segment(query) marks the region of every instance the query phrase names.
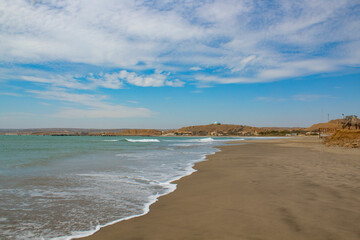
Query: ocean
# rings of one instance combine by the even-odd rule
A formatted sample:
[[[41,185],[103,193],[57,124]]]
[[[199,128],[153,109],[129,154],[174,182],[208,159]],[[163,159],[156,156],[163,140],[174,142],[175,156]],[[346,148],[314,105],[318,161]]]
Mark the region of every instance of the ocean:
[[[122,220],[145,214],[149,211],[149,206],[156,201],[159,196],[167,194],[175,190],[177,186],[171,182],[194,172],[193,166],[197,162],[205,160],[205,155],[212,154],[219,151],[216,147],[222,145],[231,140],[240,140],[244,138],[175,137],[117,137],[73,136],[0,136],[0,239],[54,239],[63,240],[90,235],[102,227]]]

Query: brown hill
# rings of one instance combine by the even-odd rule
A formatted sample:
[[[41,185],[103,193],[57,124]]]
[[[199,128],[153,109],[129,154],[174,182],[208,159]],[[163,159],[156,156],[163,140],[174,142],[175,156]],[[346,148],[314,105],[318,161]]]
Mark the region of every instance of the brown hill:
[[[187,133],[193,135],[198,135],[202,136],[209,135],[241,135],[252,134],[256,133],[259,129],[255,127],[252,127],[243,125],[221,124],[208,124],[210,125],[206,125],[190,126],[181,128],[172,132],[174,132],[179,134],[183,133]]]
[[[117,132],[115,131],[109,130],[111,131],[105,131],[90,133],[87,135],[94,136],[157,136],[162,134],[162,131],[153,129],[124,129],[122,130]]]
[[[344,121],[343,119],[334,119],[336,120],[332,120],[326,123],[321,123],[315,124],[310,127],[305,130],[307,131],[315,131],[319,129],[320,128],[340,129],[342,129],[342,128]]]
[[[334,134],[324,139],[323,143],[327,145],[328,146],[334,145],[348,147],[355,148],[359,148],[360,146],[360,130],[337,130]]]
[[[161,135],[162,133],[162,131],[153,129],[126,129],[119,133],[118,135],[135,136],[152,136]]]

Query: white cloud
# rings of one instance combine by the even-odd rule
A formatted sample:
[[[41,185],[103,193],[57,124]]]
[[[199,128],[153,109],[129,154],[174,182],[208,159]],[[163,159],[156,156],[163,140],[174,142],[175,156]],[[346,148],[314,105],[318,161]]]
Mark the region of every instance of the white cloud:
[[[166,86],[175,87],[181,87],[185,85],[185,82],[182,81],[178,79],[177,79],[170,81],[166,81],[165,84]]]
[[[225,84],[242,83],[253,83],[257,81],[251,78],[239,77],[220,77],[212,75],[198,75],[194,77],[196,78],[195,79],[202,82],[217,83]],[[258,82],[263,82],[260,80],[258,80]]]
[[[104,88],[115,89],[119,89],[124,87],[124,83],[137,86],[146,87],[158,87],[165,86],[178,87],[182,87],[185,83],[177,79],[173,80],[168,80],[168,74],[162,73],[161,71],[157,71],[153,74],[147,75],[139,75],[134,72],[129,72],[125,70],[121,70],[123,71],[112,73],[107,73],[105,74],[101,73],[96,75],[96,74],[91,73],[87,76],[79,76],[77,77],[69,75],[64,76],[58,75],[52,75],[45,77],[25,76],[21,76],[20,79],[31,82],[36,83],[44,84],[48,84],[53,87],[63,87],[71,89],[88,90],[94,90],[100,87]]]
[[[39,102],[39,104],[46,106],[51,106],[51,104],[44,102]]]
[[[152,76],[148,77],[138,76],[136,73],[132,72],[128,72],[125,70],[122,71],[117,74],[120,79],[124,79],[129,83],[136,86],[148,87],[150,86],[154,87],[158,87],[163,86],[166,78],[166,76],[160,74],[156,74],[156,76]]]
[[[33,90],[28,90],[29,93],[35,94],[35,97],[50,100],[54,100],[71,103],[77,107],[67,107],[62,109],[54,114],[50,115],[53,117],[70,118],[114,118],[137,117],[150,117],[153,113],[149,109],[143,108],[137,108],[129,107],[121,105],[114,105],[103,101],[107,99],[107,96],[103,95],[80,94],[76,93],[71,93],[67,92],[63,89],[54,89],[50,90],[43,91]]]
[[[327,99],[332,97],[328,95],[318,94],[299,94],[297,95],[292,96],[293,100],[300,101],[309,102],[316,101],[322,99]]]
[[[110,74],[105,74],[108,76],[103,76],[109,78],[110,78],[114,80],[121,80],[125,81],[129,84],[142,87],[160,87],[164,86],[179,87],[183,86],[185,83],[177,79],[173,80],[167,80],[167,74],[162,74],[161,71],[155,71],[155,73],[150,75],[144,76],[139,75],[134,72],[129,72],[125,70],[116,73]]]
[[[59,88],[54,88],[56,89],[46,90],[45,91],[39,90],[29,90],[26,92],[30,93],[35,94],[36,97],[44,99],[55,100],[63,101],[68,102],[75,103],[87,106],[97,107],[101,107],[104,106],[102,100],[104,100],[108,97],[104,95],[102,95],[80,94],[76,93],[72,93],[68,92],[63,89]]]
[[[62,87],[78,89],[91,89],[95,86],[89,84],[85,84],[80,82],[73,77],[71,76],[51,75],[51,76],[44,78],[46,77],[25,76],[21,76],[21,80],[37,83],[49,84],[56,87]]]
[[[275,102],[273,101],[277,102],[281,102],[287,100],[284,98],[273,97],[259,96],[261,97],[257,97],[256,100],[270,102]]]
[[[167,42],[179,41],[196,38],[202,35],[203,29],[189,24],[187,20],[173,11],[159,11],[131,1],[118,1],[108,0],[100,2],[95,0],[90,0],[85,2],[68,0],[60,1],[40,1],[36,3],[23,0],[6,0],[0,2],[0,11],[2,15],[0,22],[3,27],[0,36],[2,43],[0,49],[2,60],[16,62],[55,61],[59,60],[73,62],[123,67],[134,66],[140,61],[149,62],[153,61],[157,54],[169,48]]]
[[[296,94],[298,95],[293,95],[290,99],[291,99],[295,101],[310,102],[317,101],[322,99],[326,99],[333,98],[329,95],[319,94]],[[260,97],[256,97],[256,100],[260,101],[271,102],[281,102],[289,99],[280,97],[258,96]]]
[[[85,109],[65,108],[54,114],[50,115],[51,117],[62,118],[117,118],[140,117],[148,117],[152,115],[151,111],[145,108],[134,108],[122,106],[110,106],[105,109],[100,108],[90,109]]]
[[[0,95],[9,96],[19,97],[22,96],[21,94],[9,92],[0,92]]]
[[[36,114],[29,113],[17,112],[10,112],[12,113],[1,114],[0,112],[0,119],[5,120],[20,119],[24,119],[35,116]]]
[[[123,87],[123,82],[114,75],[112,74],[107,73],[102,76],[102,77],[98,78],[94,77],[94,75],[92,74],[86,79],[89,80],[92,82],[92,85],[106,88],[115,89],[119,89]]]
[[[272,101],[275,99],[272,97],[256,97],[256,100],[263,101]]]
[[[192,91],[192,93],[197,93],[195,94],[203,93],[203,91],[199,90],[196,90]]]
[[[101,78],[93,79],[93,83],[89,85],[73,79],[69,76],[58,76],[48,79],[38,75],[23,80],[50,84],[54,86],[83,89],[100,87],[118,89],[123,87],[124,82],[138,86],[182,86],[184,82],[177,80],[169,81],[160,74],[149,76],[142,76],[133,71],[160,69],[174,71],[173,76],[178,72],[191,71],[222,69],[219,73],[208,71],[212,76],[216,75],[215,83],[242,83],[274,81],[294,77],[339,70],[360,65],[360,22],[355,1],[321,0],[316,1],[304,0],[298,1],[276,0],[272,2],[248,0],[243,1],[231,0],[195,1],[143,1],[127,0],[121,1],[107,0],[101,1],[95,0],[79,1],[67,0],[57,1],[49,0],[37,1],[15,0],[2,0],[0,4],[0,54],[3,62],[14,63],[34,63],[59,62],[87,64],[124,69],[123,79],[113,73],[105,73]]]
[[[194,71],[198,71],[203,70],[203,68],[199,67],[192,67],[188,70]]]
[[[264,70],[259,73],[259,78],[266,79],[280,79],[290,77],[295,77],[305,75],[337,70],[337,66],[335,62],[337,60],[319,59],[313,59],[309,60],[303,60],[291,62],[281,63],[278,67]]]

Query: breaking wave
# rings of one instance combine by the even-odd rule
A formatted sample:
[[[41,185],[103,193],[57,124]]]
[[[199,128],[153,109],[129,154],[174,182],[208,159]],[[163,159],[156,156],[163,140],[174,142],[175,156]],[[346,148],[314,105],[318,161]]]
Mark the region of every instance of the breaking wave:
[[[156,139],[125,139],[126,141],[131,142],[140,142],[144,143],[149,142],[160,142],[160,140]]]

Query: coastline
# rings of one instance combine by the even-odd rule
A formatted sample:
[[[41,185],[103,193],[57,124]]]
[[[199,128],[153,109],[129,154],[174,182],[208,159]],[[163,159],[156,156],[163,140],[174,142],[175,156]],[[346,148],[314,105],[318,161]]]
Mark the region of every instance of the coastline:
[[[135,218],[137,218],[146,215],[150,212],[150,206],[159,201],[159,198],[165,196],[174,192],[177,188],[177,184],[176,182],[198,171],[194,166],[201,162],[208,161],[207,157],[215,154],[220,151],[220,146],[213,146],[212,151],[202,155],[200,158],[193,160],[193,162],[186,167],[186,172],[185,174],[172,179],[166,182],[160,183],[168,189],[168,191],[164,193],[151,196],[148,201],[143,208],[143,212],[137,214],[114,220],[103,225],[98,225],[93,229],[85,231],[77,231],[70,235],[63,236],[52,238],[50,240],[61,240],[82,239],[91,236],[100,230],[109,226]],[[235,141],[237,140],[229,139],[225,142],[232,143],[237,142]],[[180,136],[180,138],[189,138],[185,136]],[[147,136],[150,137],[160,137],[158,136]],[[138,137],[144,137],[142,136],[135,136]],[[238,139],[238,141],[244,139]],[[167,137],[165,136],[159,136],[162,137]],[[113,141],[112,139],[108,141]]]
[[[248,141],[246,145],[232,145],[220,147],[221,151],[207,157],[208,161],[203,161],[195,164],[196,172],[172,183],[177,184],[177,190],[162,196],[150,207],[151,211],[145,215],[116,223],[103,228],[85,239],[120,239],[308,239],[316,235],[316,239],[359,239],[360,230],[355,227],[360,218],[360,192],[356,184],[359,180],[357,176],[357,169],[360,169],[359,152],[340,148],[327,148],[321,145],[316,138],[302,138]]]

